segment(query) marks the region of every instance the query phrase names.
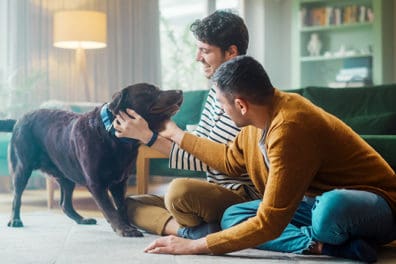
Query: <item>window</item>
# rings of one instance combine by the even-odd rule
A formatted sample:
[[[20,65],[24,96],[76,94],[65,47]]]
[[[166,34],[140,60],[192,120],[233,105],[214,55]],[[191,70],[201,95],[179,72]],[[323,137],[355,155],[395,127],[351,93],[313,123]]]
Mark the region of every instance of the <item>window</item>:
[[[0,43],[0,106],[1,104],[0,113],[0,118],[4,118],[5,114],[3,109],[4,107],[3,106],[7,104],[8,92],[7,88],[8,88],[7,84],[6,73],[7,49],[7,42],[8,38],[7,29],[7,19],[6,21],[7,15],[6,11],[7,9],[7,2],[1,0],[0,5],[0,28],[1,32],[6,32],[2,34],[2,35]]]
[[[200,90],[208,88],[208,80],[204,77],[200,64],[195,61],[196,49],[195,38],[188,28],[196,19],[200,19],[208,15],[210,9],[228,9],[239,10],[239,0],[209,0],[205,1],[199,0],[160,0],[160,23],[161,61],[162,89]]]
[[[216,3],[216,9],[227,9],[240,10],[240,1],[238,0],[217,0]]]

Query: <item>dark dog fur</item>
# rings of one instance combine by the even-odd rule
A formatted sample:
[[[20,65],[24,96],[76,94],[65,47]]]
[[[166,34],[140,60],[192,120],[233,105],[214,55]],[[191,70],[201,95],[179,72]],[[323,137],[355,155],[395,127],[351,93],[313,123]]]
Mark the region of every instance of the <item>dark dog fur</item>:
[[[100,115],[99,107],[90,112],[82,114],[59,110],[41,109],[27,114],[16,122],[12,120],[3,120],[0,124],[0,131],[10,131],[15,122],[9,150],[9,167],[13,178],[14,190],[14,196],[11,219],[7,225],[14,227],[23,226],[20,216],[21,199],[22,193],[33,170],[39,169],[54,177],[60,186],[61,194],[60,204],[65,214],[79,224],[95,224],[96,220],[84,218],[75,211],[72,204],[72,194],[76,183],[86,186],[107,220],[115,231],[122,236],[143,236],[138,230],[128,222],[125,209],[125,199],[127,178],[135,163],[139,143],[136,141],[126,142],[110,134],[105,128]],[[155,86],[143,83],[130,86],[115,94],[109,105],[109,109],[114,115],[128,108],[132,108],[147,120],[151,129],[157,131],[161,130],[162,126],[180,107],[182,100],[182,92],[174,90],[168,91],[161,91]]]

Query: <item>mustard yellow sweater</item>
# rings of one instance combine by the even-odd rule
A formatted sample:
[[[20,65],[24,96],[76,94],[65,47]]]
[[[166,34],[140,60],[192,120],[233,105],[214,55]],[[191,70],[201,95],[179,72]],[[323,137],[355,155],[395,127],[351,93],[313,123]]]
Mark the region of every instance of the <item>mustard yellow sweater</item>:
[[[221,254],[255,246],[278,237],[290,221],[299,203],[304,195],[315,196],[331,190],[340,188],[362,190],[373,192],[385,198],[396,213],[396,178],[395,173],[382,157],[356,133],[336,117],[326,112],[301,96],[293,93],[286,93],[276,90],[274,98],[271,104],[271,118],[265,142],[266,148],[271,167],[267,170],[258,144],[263,131],[255,127],[250,126],[243,128],[232,144],[228,145],[216,143],[207,139],[197,137],[191,134],[186,134],[182,140],[181,147],[194,155],[210,166],[229,175],[237,177],[247,172],[250,176],[256,188],[263,196],[257,215],[244,222],[229,229],[207,236],[207,243],[210,250],[215,254]]]

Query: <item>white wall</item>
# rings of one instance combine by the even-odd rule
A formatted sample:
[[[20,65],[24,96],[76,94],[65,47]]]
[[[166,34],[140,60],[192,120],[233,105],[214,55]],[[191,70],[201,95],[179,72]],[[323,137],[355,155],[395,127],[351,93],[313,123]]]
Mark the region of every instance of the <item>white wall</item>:
[[[245,0],[243,3],[242,12],[242,16],[243,16],[249,30],[249,40],[248,55],[255,57],[260,63],[264,63],[264,49],[265,45],[264,36],[264,27],[265,23],[264,8],[264,0]]]
[[[294,88],[291,84],[291,66],[292,62],[291,51],[291,26],[292,0],[244,0],[244,17],[250,33],[249,55],[254,57],[263,64],[273,83],[278,89],[287,89]]]

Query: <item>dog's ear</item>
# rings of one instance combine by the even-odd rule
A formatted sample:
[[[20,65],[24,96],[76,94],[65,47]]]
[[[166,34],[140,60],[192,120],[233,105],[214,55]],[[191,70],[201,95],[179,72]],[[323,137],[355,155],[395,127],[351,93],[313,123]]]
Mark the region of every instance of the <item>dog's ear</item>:
[[[113,95],[112,100],[109,104],[109,110],[114,114],[118,114],[123,105],[124,100],[127,95],[126,89],[122,89],[124,90],[118,92]]]

